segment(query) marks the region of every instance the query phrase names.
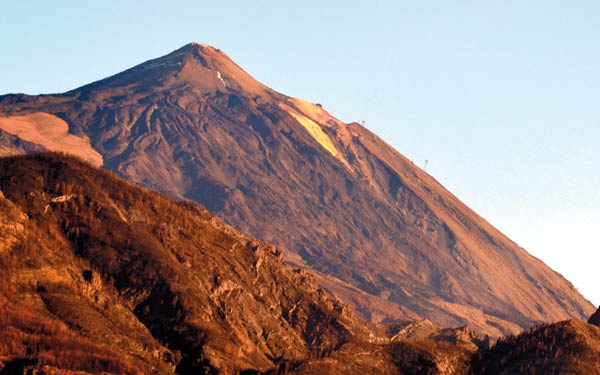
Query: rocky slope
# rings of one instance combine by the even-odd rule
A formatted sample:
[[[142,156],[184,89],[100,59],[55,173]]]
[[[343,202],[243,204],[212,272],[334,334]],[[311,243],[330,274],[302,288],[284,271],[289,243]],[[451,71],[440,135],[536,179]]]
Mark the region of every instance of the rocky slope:
[[[483,349],[475,354],[471,360],[469,373],[478,375],[545,374],[557,374],[584,375],[600,373],[600,327],[573,320],[569,320],[551,324],[534,327],[517,336],[511,336],[501,339],[496,345],[489,349]]]
[[[143,186],[157,189],[172,196],[198,201],[234,227],[288,250],[287,261],[315,272],[318,282],[372,321],[427,318],[443,326],[469,325],[474,329],[496,336],[525,328],[534,323],[590,316],[594,308],[564,278],[527,253],[458,200],[440,184],[363,126],[340,122],[320,106],[280,94],[254,80],[220,50],[204,45],[190,44],[166,56],[144,63],[124,72],[64,94],[35,96],[7,95],[0,98],[0,128],[5,134],[0,144],[12,152],[26,151],[23,144],[53,150],[62,132],[61,121],[68,123],[70,151]],[[38,135],[46,128],[52,142]],[[45,127],[40,118],[53,124]]]
[[[101,373],[128,374],[277,373],[320,374],[326,372],[341,374],[399,374],[425,370],[429,373],[448,373],[448,363],[464,372],[476,340],[457,342],[443,338],[423,337],[417,340],[392,339],[390,334],[355,317],[348,307],[327,295],[306,271],[284,265],[279,248],[238,233],[196,204],[175,202],[153,192],[135,187],[110,174],[68,157],[53,154],[0,158],[0,373],[71,374]]]
[[[326,296],[303,271],[293,271],[283,265],[280,252],[274,247],[239,234],[196,205],[179,205],[157,195],[128,185],[78,162],[59,157],[40,157],[0,159],[0,188],[2,192],[2,229],[3,236],[1,278],[4,284],[1,291],[2,324],[15,338],[10,342],[4,334],[2,343],[11,346],[1,354],[20,358],[30,351],[39,351],[38,360],[47,364],[65,365],[55,359],[65,354],[59,345],[51,345],[47,352],[26,335],[28,325],[47,324],[39,329],[39,336],[65,336],[70,340],[83,340],[87,346],[98,346],[100,355],[116,358],[107,369],[139,373],[166,373],[175,370],[182,374],[213,369],[227,373],[250,369],[263,371],[289,365],[330,352],[348,341],[351,335],[360,336],[363,332],[354,328],[352,316],[337,302]],[[76,342],[65,343],[65,351],[75,346]],[[78,353],[85,369],[85,354]]]

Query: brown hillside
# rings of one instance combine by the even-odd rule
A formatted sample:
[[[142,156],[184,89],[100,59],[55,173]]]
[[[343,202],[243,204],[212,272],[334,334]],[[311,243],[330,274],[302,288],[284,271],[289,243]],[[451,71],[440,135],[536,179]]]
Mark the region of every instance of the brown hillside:
[[[354,336],[360,337],[366,332],[339,303],[326,296],[303,271],[295,271],[283,265],[279,250],[272,246],[239,234],[198,206],[175,203],[154,193],[130,186],[110,175],[70,159],[52,155],[0,159],[0,188],[3,192],[0,231],[13,235],[4,239],[1,250],[0,328],[2,332],[1,359],[7,366],[28,359],[47,366],[92,372],[103,370],[113,373],[169,373],[176,369],[179,374],[218,370],[225,373],[250,369],[265,371],[293,365],[312,357],[317,358],[334,350]],[[74,353],[71,359],[65,358],[67,353]]]
[[[517,336],[510,336],[499,340],[497,344],[488,350],[483,349],[475,354],[472,359],[470,373],[479,375],[546,374],[554,374],[587,375],[600,373],[600,327],[573,320],[535,327]]]
[[[345,306],[322,291],[306,271],[291,268],[283,263],[281,251],[274,246],[240,234],[196,204],[174,202],[154,192],[135,187],[108,173],[71,158],[56,154],[0,158],[0,374],[217,374],[257,373],[278,374],[346,374],[465,373],[470,355],[480,343],[475,337],[457,340],[464,335],[462,330],[431,328],[430,334],[409,340],[361,321]]]

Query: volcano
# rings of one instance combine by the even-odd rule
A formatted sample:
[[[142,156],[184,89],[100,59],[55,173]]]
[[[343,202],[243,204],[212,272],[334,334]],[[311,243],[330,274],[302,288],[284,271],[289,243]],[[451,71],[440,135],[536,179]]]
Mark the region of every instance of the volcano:
[[[466,325],[493,336],[516,332],[535,323],[570,319],[585,319],[596,310],[566,279],[502,234],[429,175],[372,132],[357,123],[343,123],[320,105],[283,95],[255,80],[221,50],[193,42],[165,56],[141,64],[123,72],[62,94],[32,96],[17,94],[0,96],[0,152],[5,155],[45,150],[69,152],[131,181],[174,197],[199,202],[236,229],[272,243],[285,250],[286,262],[314,273],[319,284],[356,309],[364,317],[374,322],[426,318],[442,326]]]

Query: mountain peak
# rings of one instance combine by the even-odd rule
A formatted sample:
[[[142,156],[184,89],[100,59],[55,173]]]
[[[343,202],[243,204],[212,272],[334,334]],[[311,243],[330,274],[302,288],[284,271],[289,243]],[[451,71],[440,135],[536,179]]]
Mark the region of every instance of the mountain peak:
[[[201,50],[212,51],[221,52],[221,50],[213,46],[203,43],[194,42],[190,42],[181,47],[179,50],[187,49],[188,50],[198,49]]]
[[[208,47],[215,48],[207,44],[195,42],[191,42],[187,44],[183,47],[192,46]]]
[[[118,74],[82,87],[74,91],[89,91],[101,88],[122,88],[128,91],[149,89],[158,90],[186,86],[200,92],[232,91],[236,92],[243,91],[253,95],[260,95],[265,93],[266,87],[254,79],[221,50],[206,44],[191,42],[168,54],[145,62]]]
[[[166,58],[172,55],[178,55],[185,54],[193,56],[200,56],[207,57],[211,56],[220,60],[231,60],[226,54],[219,49],[207,44],[199,43],[195,42],[191,42],[187,44],[167,55],[157,58],[160,59]]]
[[[322,106],[280,94],[256,81],[219,49],[192,42],[168,54],[65,95],[0,98],[0,113],[7,114],[0,146],[16,152],[39,144],[23,146],[26,142],[39,142],[40,136],[24,138],[38,128],[47,131],[46,119],[63,120],[60,134],[78,135],[80,150],[96,151],[102,156],[103,166],[134,182],[182,198],[198,201],[239,229],[288,249],[288,262],[314,271],[322,285],[359,309],[371,321],[430,318],[435,324],[446,326],[466,325],[495,337],[541,322],[588,317],[595,309],[566,280],[512,242],[424,172],[374,134],[358,124],[346,125],[329,114]]]

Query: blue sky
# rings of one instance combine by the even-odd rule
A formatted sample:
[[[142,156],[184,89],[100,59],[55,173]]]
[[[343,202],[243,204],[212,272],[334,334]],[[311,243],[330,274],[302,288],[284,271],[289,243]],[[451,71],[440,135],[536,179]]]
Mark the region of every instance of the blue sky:
[[[600,304],[600,291],[597,287],[597,267],[600,257],[600,124],[600,3],[596,1],[464,1],[316,1],[294,2],[270,1],[124,1],[93,2],[73,1],[36,1],[6,2],[0,15],[0,94],[12,92],[39,93],[62,92],[118,72],[146,60],[163,55],[193,40],[220,47],[257,79],[283,93],[323,104],[330,112],[345,121],[365,121],[367,126],[420,166],[428,159],[430,173],[504,233],[572,281],[593,303]]]

